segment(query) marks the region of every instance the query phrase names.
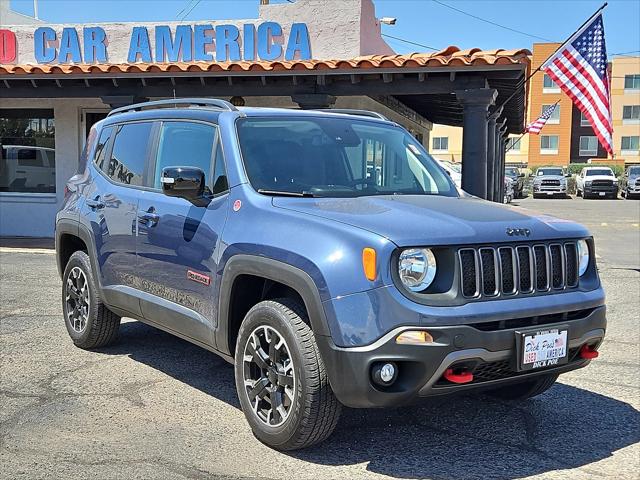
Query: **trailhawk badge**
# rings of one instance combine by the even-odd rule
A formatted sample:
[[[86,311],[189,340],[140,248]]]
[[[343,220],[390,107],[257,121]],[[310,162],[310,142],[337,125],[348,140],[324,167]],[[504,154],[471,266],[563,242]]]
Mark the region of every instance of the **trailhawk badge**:
[[[211,277],[191,270],[187,270],[187,277],[188,279],[204,285],[210,285],[211,281]]]

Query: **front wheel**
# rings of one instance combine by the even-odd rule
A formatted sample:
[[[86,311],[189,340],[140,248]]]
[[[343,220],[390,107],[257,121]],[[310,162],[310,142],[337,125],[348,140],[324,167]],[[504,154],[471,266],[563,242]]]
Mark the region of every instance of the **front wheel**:
[[[534,397],[543,393],[553,386],[558,377],[558,374],[546,374],[531,380],[490,390],[488,393],[493,396],[507,400],[521,401]]]
[[[307,322],[307,315],[303,306],[297,301],[290,299],[279,299],[260,302],[249,311],[241,325],[236,346],[235,361],[235,373],[236,385],[242,409],[256,437],[265,444],[280,450],[296,450],[321,442],[333,432],[340,416],[341,406],[330,387],[324,364],[320,356],[313,332]]]

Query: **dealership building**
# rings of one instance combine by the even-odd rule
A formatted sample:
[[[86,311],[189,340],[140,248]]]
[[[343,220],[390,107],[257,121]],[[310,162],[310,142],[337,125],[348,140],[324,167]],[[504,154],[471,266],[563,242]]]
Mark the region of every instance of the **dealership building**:
[[[324,0],[309,0],[272,4],[262,0],[256,19],[153,23],[100,23],[77,25],[55,25],[10,11],[8,1],[0,1],[0,174],[0,236],[52,237],[55,214],[63,199],[66,180],[75,173],[88,130],[113,108],[147,100],[180,97],[222,97],[237,105],[300,108],[351,108],[377,111],[406,128],[427,146],[433,123],[463,127],[463,189],[492,201],[501,198],[505,143],[510,135],[523,131],[528,97],[522,86],[531,66],[528,50],[462,50],[452,46],[436,52],[397,55],[385,41],[371,0],[346,0],[331,3],[330,13]]]

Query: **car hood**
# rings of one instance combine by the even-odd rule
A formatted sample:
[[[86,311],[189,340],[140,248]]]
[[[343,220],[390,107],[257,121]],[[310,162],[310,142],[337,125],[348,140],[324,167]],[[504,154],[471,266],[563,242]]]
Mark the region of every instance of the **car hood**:
[[[595,175],[591,176],[586,176],[585,178],[585,182],[591,181],[594,180],[610,180],[615,181],[616,177],[605,175]]]
[[[350,198],[295,198],[273,197],[273,206],[343,223],[366,230],[385,237],[399,246],[438,245],[506,242],[516,240],[543,240],[584,237],[590,235],[585,227],[576,223],[524,210],[509,207],[472,197],[445,197],[422,195],[399,195]],[[507,229],[528,229],[531,235],[515,237],[506,234]]]

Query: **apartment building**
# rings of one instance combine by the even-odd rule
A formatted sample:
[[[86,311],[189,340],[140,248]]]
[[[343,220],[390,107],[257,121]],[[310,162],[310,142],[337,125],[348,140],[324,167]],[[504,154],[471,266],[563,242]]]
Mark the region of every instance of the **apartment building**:
[[[640,163],[640,57],[619,56],[613,59],[611,70],[611,94],[614,134],[613,138],[615,159],[628,164]]]

